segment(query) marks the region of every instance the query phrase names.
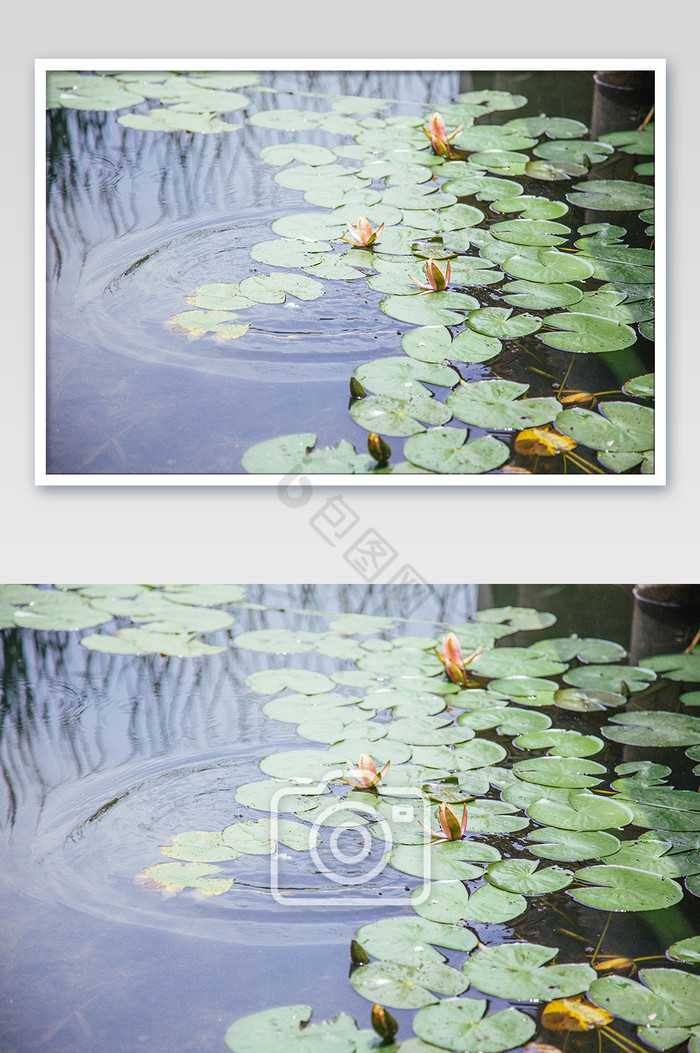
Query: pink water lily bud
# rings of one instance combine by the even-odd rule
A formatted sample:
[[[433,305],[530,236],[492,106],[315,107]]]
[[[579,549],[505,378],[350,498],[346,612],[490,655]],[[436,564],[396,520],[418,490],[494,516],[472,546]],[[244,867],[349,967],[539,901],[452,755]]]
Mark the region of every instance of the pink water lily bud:
[[[346,762],[350,771],[354,778],[343,778],[343,780],[357,789],[364,790],[369,790],[376,789],[390,766],[390,762],[387,762],[383,768],[378,773],[375,763],[370,755],[363,753],[356,765],[349,761]]]
[[[448,134],[443,118],[438,112],[434,112],[429,119],[427,128],[424,126],[422,130],[430,140],[434,152],[439,155],[448,159],[451,157],[450,142],[460,134],[464,127],[463,123],[453,132]]]
[[[433,259],[429,259],[425,269],[429,284],[422,283],[409,274],[408,277],[420,288],[428,292],[439,291],[444,291],[449,281],[451,273],[451,265],[448,261],[444,274]]]
[[[372,247],[376,242],[380,235],[383,229],[384,223],[374,230],[369,220],[365,217],[360,216],[358,220],[356,228],[349,223],[347,225],[351,236],[341,239],[348,242],[355,247],[364,248]]]
[[[439,809],[439,820],[441,829],[445,840],[451,841],[460,840],[463,836],[466,828],[467,818],[467,808],[466,803],[463,807],[463,811],[461,819],[449,804],[443,802]]]
[[[450,681],[463,687],[467,685],[467,678],[462,667],[449,659],[444,661],[446,675]]]
[[[461,647],[458,639],[453,632],[444,636],[442,640],[442,654],[443,660],[450,660],[460,667],[463,663],[463,659]]]

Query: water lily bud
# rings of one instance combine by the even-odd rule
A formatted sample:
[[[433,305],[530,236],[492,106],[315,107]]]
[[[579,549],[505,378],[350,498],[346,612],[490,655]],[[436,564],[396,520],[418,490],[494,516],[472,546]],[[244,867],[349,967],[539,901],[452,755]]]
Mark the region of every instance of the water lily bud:
[[[350,377],[350,394],[352,398],[358,399],[366,397],[366,391],[360,382],[353,376]]]
[[[368,449],[370,454],[377,462],[382,467],[386,465],[391,455],[391,448],[380,436],[375,433],[370,433],[368,437]]]
[[[350,946],[350,954],[352,962],[357,965],[364,965],[369,963],[369,957],[360,943],[356,940],[352,938]]]
[[[461,821],[453,809],[448,803],[442,803],[439,809],[439,820],[442,831],[446,839],[450,841],[460,840],[464,833],[466,827],[467,815],[467,808],[465,804]]]
[[[442,640],[442,653],[443,661],[448,660],[459,666],[463,665],[463,659],[461,646],[454,632],[444,636]]]
[[[448,660],[444,662],[446,675],[450,681],[461,686],[466,686],[467,680],[466,676],[462,668],[452,661]]]
[[[377,1034],[381,1036],[385,1043],[391,1043],[398,1030],[398,1023],[394,1017],[383,1007],[375,1004],[372,1008],[371,1013],[371,1021],[373,1028]]]

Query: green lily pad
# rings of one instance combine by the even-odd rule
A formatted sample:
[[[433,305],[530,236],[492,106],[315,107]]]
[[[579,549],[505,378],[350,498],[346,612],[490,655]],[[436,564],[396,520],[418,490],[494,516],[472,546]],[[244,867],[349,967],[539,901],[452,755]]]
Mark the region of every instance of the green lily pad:
[[[387,961],[377,961],[354,970],[350,977],[351,984],[358,993],[372,1002],[393,1008],[412,1009],[419,1008],[439,1001],[430,991],[455,996],[466,990],[468,983],[460,971],[440,962],[426,962],[416,965]]]
[[[620,842],[614,835],[601,831],[584,832],[552,827],[542,827],[529,832],[525,835],[530,842],[529,851],[538,856],[563,862],[577,862],[585,859],[607,857],[619,850]]]
[[[569,228],[565,225],[552,220],[519,218],[503,221],[491,225],[490,232],[496,239],[519,245],[525,245],[541,247],[553,247],[563,244],[570,236]]]
[[[353,375],[364,387],[377,395],[401,398],[432,395],[425,384],[453,387],[459,378],[457,373],[448,366],[425,363],[403,358],[383,358],[361,365],[355,370]]]
[[[272,819],[248,820],[231,824],[223,830],[221,835],[222,841],[238,854],[268,855],[274,853],[278,843],[299,851],[307,850],[316,844],[317,836],[314,829],[292,820],[280,819],[276,816]]]
[[[468,174],[461,175],[456,179],[451,179],[443,184],[443,189],[451,192],[459,197],[475,196],[479,201],[488,201],[497,199],[507,196],[516,196],[523,193],[523,188],[518,182],[508,179],[485,175],[472,169]]]
[[[560,729],[550,729],[518,736],[514,741],[515,746],[526,749],[548,749],[550,755],[564,757],[584,757],[596,754],[604,747],[604,741],[596,736],[582,734],[576,731]]]
[[[700,964],[700,936],[694,936],[674,942],[666,951],[667,956],[673,960],[693,964]]]
[[[312,449],[317,439],[313,432],[278,437],[256,444],[245,451],[242,460],[243,469],[250,474],[295,474],[308,473],[331,474],[349,474],[365,472],[373,468],[376,463],[371,457],[355,453],[354,446],[342,439],[333,447]]]
[[[577,881],[591,882],[589,887],[570,889],[566,893],[578,902],[600,909],[615,911],[640,911],[664,909],[680,901],[683,897],[683,890],[676,882],[668,878],[661,878],[642,870],[630,867],[603,864],[579,869],[576,873]]]
[[[275,695],[286,688],[292,691],[296,691],[303,695],[319,695],[327,691],[333,691],[334,683],[323,673],[315,673],[310,670],[300,669],[269,669],[250,674],[245,681],[248,687],[262,695]]]
[[[492,864],[486,869],[485,877],[488,882],[507,892],[529,895],[541,895],[560,890],[571,884],[574,875],[572,871],[557,867],[550,867],[539,870],[537,862],[523,859],[507,859]],[[488,990],[480,985],[479,989],[489,993],[499,993]],[[556,995],[552,997],[565,997],[568,995]],[[576,990],[568,993],[578,993]]]
[[[305,165],[317,166],[330,164],[336,162],[336,156],[332,151],[324,147],[308,143],[301,143],[289,142],[266,147],[261,150],[260,155],[261,160],[268,164],[285,166],[293,160]]]
[[[532,649],[553,659],[568,662],[577,657],[584,663],[602,663],[617,662],[625,658],[627,653],[622,646],[612,641],[603,640],[592,638],[580,638],[575,635],[567,637],[549,639],[532,645]]]
[[[622,389],[626,394],[635,397],[653,398],[655,393],[655,377],[654,372],[633,378],[623,384]]]
[[[622,727],[604,726],[601,733],[613,741],[636,745],[669,747],[694,745],[700,742],[700,718],[682,714],[660,711],[638,711],[613,715],[610,719],[616,725]]]
[[[654,205],[654,192],[653,188],[640,183],[621,180],[595,180],[576,184],[574,190],[567,194],[567,200],[586,209],[612,211],[643,210]]]
[[[599,784],[601,779],[596,776],[605,774],[607,770],[605,766],[593,761],[578,757],[545,756],[516,762],[512,769],[518,776],[526,781],[546,786],[581,788]]]
[[[557,954],[557,948],[524,942],[519,942],[484,948],[471,955],[462,968],[471,985],[486,994],[506,999],[521,1001],[549,1001],[560,998],[565,998],[586,991],[597,975],[594,969],[585,964],[575,964],[550,966],[546,964]]]
[[[234,1053],[282,1053],[288,1050],[299,1050],[305,1053],[321,1053],[324,1049],[332,1053],[353,1053],[357,1045],[355,1037],[351,1032],[356,1030],[354,1022],[350,1021],[351,1027],[340,1016],[334,1024],[324,1023],[306,1026],[313,1010],[308,1005],[293,1005],[271,1009],[243,1017],[230,1025],[225,1034],[226,1045]]]
[[[565,282],[554,284],[519,280],[506,283],[503,287],[503,291],[509,293],[503,300],[515,307],[541,309],[555,308],[577,304],[583,297],[581,290],[570,284]]]
[[[625,705],[627,700],[626,696],[616,692],[591,689],[562,688],[555,692],[554,699],[555,705],[561,708],[579,712],[586,712],[603,711],[609,707],[613,708]]]
[[[630,403],[614,402],[600,403],[598,413],[576,407],[565,410],[557,415],[555,422],[558,429],[581,444],[608,453],[631,452],[643,452],[654,448],[654,412],[652,408]]]
[[[616,780],[614,785],[620,792],[619,799],[624,801],[634,815],[632,821],[636,825],[661,831],[663,837],[667,837],[671,832],[700,830],[700,816],[697,811],[700,801],[696,792],[674,790],[661,786],[647,787],[642,783],[635,785],[636,779]],[[641,733],[647,729],[630,727],[621,730]],[[616,732],[621,729],[610,728]]]
[[[534,316],[526,314],[518,314],[513,316],[511,308],[486,307],[471,311],[467,317],[466,322],[469,327],[484,336],[505,339],[515,339],[533,333],[540,329],[542,321]]]
[[[441,425],[450,419],[451,414],[445,405],[431,398],[418,396],[410,399],[399,399],[386,396],[370,396],[354,403],[350,408],[350,414],[356,422],[369,431],[389,436],[408,436],[424,430],[424,424]]]
[[[644,984],[625,977],[611,976],[598,979],[591,985],[589,996],[594,1003],[621,1018],[643,1026],[648,1025],[655,1027],[675,1027],[692,1026],[700,1022],[700,978],[680,970],[656,968],[641,970],[639,974]]]
[[[58,99],[60,106],[67,108],[94,111],[109,111],[129,108],[143,101],[145,96],[123,83],[103,74],[81,75],[66,74],[67,82],[72,85],[59,92]]]
[[[467,443],[468,430],[456,428],[433,428],[409,438],[404,447],[404,454],[411,463],[428,470],[448,474],[482,474],[493,470],[508,460],[510,453],[508,448],[505,444],[490,435]]]
[[[405,296],[391,295],[380,302],[380,309],[386,314],[398,320],[421,326],[436,325],[460,325],[464,320],[460,312],[472,311],[479,304],[476,299],[466,294],[444,291]]]
[[[668,679],[679,681],[700,682],[700,648],[695,648],[690,653],[676,654],[656,655],[645,660],[646,667],[660,673]]]
[[[473,856],[484,855],[477,850],[473,851],[471,842],[447,842],[424,845],[416,844],[399,844],[394,846],[387,857],[389,864],[400,872],[430,880],[470,880],[481,876],[483,868],[473,865]]]
[[[555,249],[540,249],[537,254],[537,259],[523,254],[514,254],[505,260],[502,265],[505,272],[513,277],[539,283],[567,283],[588,279],[593,273],[593,264],[583,256],[559,251]]]
[[[294,654],[303,653],[313,650],[318,639],[318,634],[302,630],[276,629],[263,629],[242,633],[234,638],[235,646],[251,650],[274,654]],[[270,675],[280,684],[269,693],[275,693],[285,687],[284,678],[289,671],[262,671],[251,675],[258,678]],[[319,674],[312,673],[311,677]]]
[[[71,631],[95,627],[111,620],[111,615],[99,610],[88,601],[73,593],[56,590],[38,590],[31,597],[25,596],[29,603],[14,610],[14,624],[27,628],[38,630]]]
[[[562,141],[556,140],[536,146],[532,152],[536,156],[551,161],[559,162],[564,161],[578,165],[597,164],[614,152],[613,147],[606,142],[598,141],[567,139]]]
[[[545,197],[524,194],[522,195],[498,200],[491,203],[491,209],[498,213],[520,212],[523,219],[536,220],[549,220],[556,219],[566,214],[569,210],[565,203],[551,200]]]
[[[495,338],[483,336],[468,329],[460,333],[453,339],[445,326],[423,326],[409,331],[402,338],[402,349],[411,357],[420,361],[440,364],[446,360],[475,363],[484,362],[496,357],[502,350],[501,341]]]
[[[574,792],[569,794],[568,804],[545,798],[536,801],[527,807],[527,811],[532,819],[545,825],[569,831],[583,832],[603,830],[625,826],[632,821],[633,815],[631,808],[621,801],[596,796],[590,793],[578,793]]]
[[[236,858],[238,853],[223,841],[221,831],[189,831],[178,834],[172,839],[172,843],[161,847],[161,851],[166,855],[172,858],[193,862],[213,863]]]
[[[536,1030],[536,1023],[523,1013],[513,1008],[486,1015],[487,1000],[469,999],[443,999],[439,1004],[426,1006],[417,1013],[413,1023],[417,1035],[432,1046],[462,1053],[497,1053],[523,1045],[532,1037]]]
[[[470,425],[504,431],[533,427],[555,420],[560,405],[555,398],[518,398],[528,390],[528,385],[505,380],[485,380],[460,384],[447,399],[447,405],[455,417]]]
[[[476,946],[478,938],[468,929],[459,925],[431,922],[419,917],[413,918],[400,916],[382,919],[364,926],[355,933],[355,938],[371,956],[388,961],[394,961],[409,965],[419,965],[424,962],[443,962],[445,957],[433,948],[436,946],[468,952]]]
[[[318,263],[320,258],[319,253],[331,252],[331,245],[326,242],[304,242],[295,239],[278,238],[254,244],[249,251],[252,259],[273,267],[278,266],[301,268]]]
[[[542,159],[537,159],[529,162],[525,169],[526,174],[532,178],[550,182],[554,181],[569,180],[575,176],[587,175],[588,170],[587,166],[568,161],[553,161]]]
[[[471,667],[479,676],[494,678],[521,676],[546,677],[556,675],[565,671],[567,665],[544,658],[528,648],[508,647],[486,652],[472,662]]]
[[[548,316],[546,325],[552,327],[554,331],[547,329],[540,333],[540,339],[549,346],[562,350],[580,353],[599,353],[620,350],[633,345],[637,338],[633,329],[622,322],[596,315],[568,311]]]
[[[111,654],[158,654],[179,657],[198,657],[222,652],[224,647],[210,645],[195,639],[188,633],[153,632],[148,629],[134,628],[126,628],[118,631],[117,635],[95,634],[82,637],[80,643],[88,649]]]
[[[216,878],[212,876],[221,870],[220,867],[205,863],[164,863],[151,867],[145,868],[145,873],[149,879],[155,881],[169,889],[178,890],[186,888],[193,888],[205,895],[217,895],[229,890],[233,884],[233,879]]]

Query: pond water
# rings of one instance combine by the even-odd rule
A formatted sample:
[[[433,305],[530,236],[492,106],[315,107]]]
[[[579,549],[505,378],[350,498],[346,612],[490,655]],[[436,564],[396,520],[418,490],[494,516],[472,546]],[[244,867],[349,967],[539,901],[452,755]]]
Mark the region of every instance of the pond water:
[[[360,456],[319,455],[304,470],[347,473],[376,470],[367,452],[369,430],[392,445],[391,471],[493,472],[505,464],[528,472],[599,473],[652,471],[653,289],[646,253],[652,243],[646,218],[638,218],[651,182],[633,169],[641,157],[597,143],[606,151],[587,161],[572,135],[595,138],[638,126],[646,117],[654,95],[603,97],[590,72],[286,72],[187,76],[162,72],[94,76],[49,72],[47,110],[47,475],[237,475],[246,471],[285,474],[298,454],[275,448],[261,460],[242,461],[247,449],[286,435],[317,436],[317,450],[348,440]],[[504,235],[536,244],[497,241],[490,228],[520,215],[521,205],[505,204],[499,213],[492,202],[523,195],[538,198],[535,209],[563,200],[582,177],[635,182],[634,198],[623,212],[564,202],[564,220],[520,219]],[[518,285],[518,296],[537,285],[545,299],[508,304],[501,263],[511,252],[529,257],[560,244],[597,260],[566,280],[557,274],[554,301],[539,282]],[[507,122],[545,114],[568,119],[531,139],[515,132],[448,160],[434,153],[421,128],[433,111],[444,110],[449,128],[477,126],[483,135]],[[535,406],[519,404],[518,426],[503,406],[526,390],[506,387],[496,416],[450,415],[444,404],[451,386],[498,380],[527,386],[527,398],[550,399]],[[583,311],[606,315],[604,326],[585,336],[595,353],[573,354],[526,332],[566,300],[579,320]],[[512,447],[519,428],[546,423],[567,408],[586,417],[595,411],[594,436],[577,431],[564,458],[538,446],[536,454]],[[436,427],[470,429],[470,441],[491,436],[474,465],[403,451],[406,436]],[[426,257],[452,253],[454,277],[447,292],[421,295],[406,274],[426,282]],[[554,180],[521,173],[532,149],[583,162]],[[480,308],[512,309],[538,321],[503,329],[503,319],[492,314],[471,318],[470,347],[448,350],[449,340],[464,332],[465,312]],[[384,216],[386,228],[371,254],[340,240],[367,213],[376,228]],[[427,323],[448,343],[428,354],[429,363],[412,356],[402,338]],[[285,296],[238,283],[270,273],[312,281]],[[392,296],[443,306],[412,324]],[[610,426],[587,393],[629,407]],[[373,402],[348,406],[350,379],[356,371]],[[470,191],[437,189],[465,168],[478,181]],[[388,379],[363,373],[365,365],[391,359],[401,373]],[[618,280],[613,300],[588,300],[592,292]],[[590,225],[585,251],[563,242],[581,240],[580,226]],[[158,126],[159,114],[183,125],[178,131]],[[645,385],[622,392],[623,383],[646,376]],[[83,87],[109,83],[104,97]],[[405,407],[406,395],[431,398]],[[441,243],[424,241],[447,226]],[[607,233],[599,225],[619,226],[623,233]],[[372,275],[376,260],[389,272]]]
[[[335,883],[299,844],[270,855],[174,851],[170,858],[160,850],[188,831],[240,832],[239,824],[266,816],[259,789],[295,773],[313,779],[338,733],[326,721],[344,720],[336,764],[356,760],[364,734],[379,764],[387,751],[393,755],[384,793],[430,778],[433,793],[443,775],[427,743],[445,741],[489,751],[467,764],[461,775],[473,795],[467,837],[497,858],[538,858],[527,832],[543,824],[527,813],[534,798],[511,797],[509,770],[524,759],[541,766],[546,742],[527,747],[521,738],[528,728],[567,728],[578,744],[605,731],[590,749],[573,748],[556,763],[555,780],[532,776],[539,796],[555,799],[563,787],[582,786],[570,765],[592,763],[608,775],[623,761],[642,774],[640,785],[693,791],[698,784],[684,750],[699,739],[692,707],[698,703],[697,657],[651,658],[688,649],[697,626],[697,594],[682,596],[685,605],[633,599],[629,586],[270,586],[217,589],[70,586],[70,592],[3,587],[0,795],[3,846],[0,867],[0,908],[5,919],[0,965],[0,1047],[5,1051],[224,1050],[226,1031],[235,1020],[271,1007],[308,1003],[315,1022],[347,1013],[367,1029],[371,1002],[348,982],[350,941],[358,928],[388,917],[415,917],[410,893],[423,883],[412,871],[382,866],[383,840],[375,837],[356,884]],[[531,895],[500,924],[491,919],[504,902],[491,903],[487,919],[466,913],[467,925],[487,947],[517,940],[560,947],[559,963],[588,961],[609,914],[582,903],[580,891]],[[663,953],[674,941],[694,935],[698,884],[665,876],[678,895],[662,901],[655,876],[644,912],[612,914],[601,952],[633,957]],[[625,725],[620,746],[608,737],[626,708],[615,691],[615,675],[630,680],[634,709],[658,708],[686,715],[643,748]],[[443,674],[429,645],[452,626],[464,641],[482,635],[487,649],[474,663],[473,687],[460,691]],[[695,812],[680,811],[671,834],[680,876],[698,872]],[[324,841],[318,858],[347,878],[341,855],[357,849],[357,830],[344,846],[319,825]],[[524,673],[483,663],[509,657],[527,665],[529,698],[518,694]],[[205,859],[199,878],[161,877],[160,865],[193,866]],[[490,1013],[514,1003],[535,1021],[538,1005],[493,995]],[[220,894],[204,895],[195,888],[201,876],[234,882]],[[401,1026],[400,1039],[410,1037],[413,1011],[388,999]],[[637,839],[652,824],[635,813],[635,825],[613,831],[623,840]],[[389,687],[402,707],[390,719],[375,695]],[[575,632],[574,647],[589,659],[551,662]],[[193,657],[145,653],[151,648],[181,650],[189,639]],[[630,1052],[634,1029],[618,1019],[615,1025]],[[555,677],[565,695],[548,698],[545,677]],[[439,713],[447,702],[451,709],[421,725],[417,713]],[[202,639],[215,650],[198,656],[192,642]],[[46,628],[63,620],[83,626],[70,631]],[[447,950],[450,964],[460,969],[465,954]],[[668,765],[665,773],[648,769],[648,761]],[[482,867],[466,881],[474,893]],[[558,1035],[543,1030],[539,1040],[556,1041]],[[582,668],[589,686],[575,689]]]

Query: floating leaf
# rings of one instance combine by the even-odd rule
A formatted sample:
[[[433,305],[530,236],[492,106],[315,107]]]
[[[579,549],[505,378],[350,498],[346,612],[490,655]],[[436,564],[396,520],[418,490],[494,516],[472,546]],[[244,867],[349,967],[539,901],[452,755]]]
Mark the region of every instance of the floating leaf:
[[[358,993],[372,1002],[393,1008],[414,1009],[439,1001],[430,991],[436,991],[442,994],[457,995],[466,990],[468,983],[461,972],[445,964],[430,961],[415,965],[389,961],[376,961],[353,971],[350,977],[351,984]]]
[[[492,471],[508,460],[509,450],[505,444],[490,435],[467,443],[468,430],[458,428],[433,428],[410,437],[404,447],[404,455],[412,463],[427,470],[449,474],[480,474]]]
[[[521,1001],[542,1001],[565,997],[585,991],[596,978],[595,970],[585,964],[556,965],[551,967],[546,964],[557,954],[557,948],[525,942],[518,942],[483,948],[471,955],[462,968],[470,984],[486,994],[506,999]],[[493,864],[497,868],[505,864]]]
[[[480,676],[495,678],[518,676],[546,677],[564,672],[566,666],[561,663],[551,661],[537,654],[532,649],[516,647],[509,647],[487,652],[483,654],[473,661],[470,667]]]
[[[579,757],[546,756],[515,762],[512,770],[522,779],[539,785],[575,788],[580,788],[599,784],[601,780],[595,776],[605,774],[607,770],[604,765]]]
[[[548,749],[550,755],[564,757],[583,757],[593,755],[599,752],[604,746],[604,741],[596,736],[582,734],[576,731],[560,729],[550,729],[537,732],[533,732],[519,736],[514,740],[514,744],[521,748],[528,749]]]
[[[523,245],[549,247],[561,245],[568,239],[570,232],[566,225],[545,219],[532,219],[522,218],[503,221],[491,225],[490,232],[496,239],[519,245]]]
[[[242,633],[235,637],[234,642],[236,646],[256,651],[283,654],[303,653],[313,650],[318,638],[318,634],[301,630],[277,629],[264,629]],[[251,675],[259,679],[266,676],[270,675],[280,684],[271,693],[275,693],[282,689],[287,671],[261,671]],[[311,676],[319,675],[312,672]]]
[[[434,1046],[462,1053],[498,1053],[524,1044],[536,1031],[536,1023],[523,1013],[513,1008],[486,1015],[487,1000],[469,999],[443,999],[439,1004],[426,1006],[417,1013],[413,1023],[414,1029],[419,1037]]]
[[[541,895],[566,888],[573,879],[573,872],[557,867],[550,867],[539,870],[537,862],[521,859],[510,859],[493,863],[487,868],[485,876],[488,882],[508,892],[526,895]],[[500,993],[490,991],[480,986],[487,993]],[[577,993],[575,990],[567,993]],[[546,997],[553,997],[550,993]]]
[[[572,285],[565,282],[548,284],[540,282],[517,280],[506,283],[503,287],[503,291],[509,293],[503,300],[515,307],[540,309],[541,310],[577,304],[583,297],[581,290]]]
[[[513,277],[539,283],[566,283],[584,280],[592,275],[594,268],[591,262],[581,255],[561,252],[555,249],[539,249],[536,259],[524,254],[514,254],[506,259],[503,264],[503,270]]]
[[[591,887],[569,889],[567,893],[578,902],[600,909],[615,911],[641,911],[662,909],[673,905],[683,899],[683,890],[674,880],[661,878],[642,870],[629,867],[603,864],[579,869],[576,873],[577,881],[591,882]],[[591,988],[591,996],[597,1000]]]
[[[700,936],[695,936],[674,942],[666,951],[667,956],[674,960],[694,964],[700,964]]]
[[[499,430],[511,430],[537,426],[555,420],[560,405],[555,398],[518,398],[528,390],[528,385],[505,380],[486,380],[460,384],[447,399],[447,405],[455,417],[471,425]]]
[[[359,366],[352,375],[367,389],[378,395],[400,398],[419,396],[430,396],[431,392],[424,386],[426,383],[450,387],[457,383],[459,376],[454,370],[446,366],[419,362],[402,358],[384,358]]]
[[[527,807],[527,811],[532,819],[543,824],[569,831],[595,831],[623,827],[633,819],[632,810],[624,802],[598,797],[589,793],[570,793],[568,803],[542,798],[535,801]]]
[[[443,326],[423,326],[409,331],[402,337],[402,347],[409,356],[420,361],[435,363],[440,363],[446,360],[476,363],[490,360],[500,353],[502,346],[500,340],[491,337],[483,336],[470,330],[465,330],[452,339],[449,330]]]
[[[643,690],[649,682],[653,682],[656,678],[656,674],[650,668],[632,666],[611,665],[590,665],[581,667],[568,672],[564,676],[565,682],[574,686],[582,688],[601,689],[605,691],[618,692],[625,686],[632,692]]]
[[[551,200],[545,197],[529,195],[523,195],[504,199],[493,201],[490,207],[494,212],[501,213],[520,212],[523,218],[537,220],[548,220],[555,219],[564,215],[569,211],[568,207],[565,203]]]
[[[201,862],[212,863],[235,858],[239,854],[223,841],[221,831],[212,832],[198,831],[187,831],[173,837],[172,844],[161,846],[162,853],[172,858],[194,862]]]
[[[596,180],[575,184],[574,191],[567,194],[567,200],[586,209],[609,211],[643,210],[654,205],[654,189],[641,183],[619,180]]]
[[[693,1026],[700,1023],[700,977],[675,969],[654,968],[641,970],[639,975],[644,984],[625,977],[611,976],[598,979],[590,986],[589,997],[599,1006],[624,1019],[640,1025],[651,1025],[655,1027],[680,1027]]]
[[[627,652],[622,646],[612,641],[602,640],[594,638],[579,638],[576,634],[569,637],[553,638],[532,645],[532,649],[553,659],[568,662],[577,657],[584,663],[599,663],[618,662],[626,656]]]
[[[656,655],[645,660],[646,667],[662,674],[668,679],[679,681],[700,681],[700,647],[688,653],[676,654]]]
[[[299,669],[290,668],[282,670],[262,670],[249,675],[246,681],[247,686],[258,693],[267,694],[275,694],[286,688],[307,695],[315,695],[332,690],[334,685],[330,678],[321,673]]]
[[[607,857],[619,849],[620,841],[614,835],[600,831],[585,832],[551,827],[541,827],[526,834],[528,841],[535,842],[528,847],[532,853],[543,858],[566,862],[580,861],[589,858]]]
[[[370,955],[388,961],[394,961],[410,965],[419,965],[423,962],[443,962],[445,957],[433,948],[435,946],[468,952],[476,946],[477,938],[470,930],[460,925],[435,923],[418,917],[412,918],[400,916],[385,918],[362,927],[356,932],[355,937]]]
[[[171,890],[178,890],[189,887],[195,889],[204,895],[219,895],[229,890],[233,883],[233,879],[214,878],[212,875],[220,871],[220,867],[204,863],[164,863],[151,867],[145,868],[146,876]]]
[[[562,435],[551,427],[538,427],[525,429],[517,434],[514,445],[517,452],[524,456],[554,456],[571,451],[576,445],[575,441],[568,437]]]
[[[372,432],[390,436],[408,436],[424,430],[424,424],[439,425],[444,424],[451,416],[450,410],[443,404],[431,398],[418,396],[410,399],[399,399],[386,396],[371,396],[354,403],[350,408],[350,413],[356,423]]]
[[[556,140],[536,146],[532,153],[536,156],[551,161],[559,162],[563,161],[578,165],[597,164],[614,152],[612,146],[605,142],[599,141],[567,139],[562,141]]]
[[[540,339],[547,345],[558,349],[580,353],[599,353],[620,350],[633,345],[636,341],[636,334],[630,326],[612,319],[595,315],[567,311],[559,314],[548,316],[546,325],[553,327],[554,331],[547,329],[540,333]],[[609,405],[627,405],[621,403]]]
[[[635,745],[672,747],[692,745],[700,743],[700,718],[676,713],[660,711],[637,711],[613,715],[610,719],[615,724],[622,727],[605,726],[602,731],[605,736],[613,741]]]
[[[336,157],[332,151],[324,147],[308,143],[289,142],[266,147],[260,152],[261,159],[266,163],[274,165],[286,165],[292,161],[297,161],[302,164],[313,166],[326,165],[336,162]]]
[[[472,311],[478,305],[478,301],[466,294],[444,291],[405,296],[390,296],[380,302],[380,309],[392,318],[422,326],[433,325],[460,325],[464,320],[460,312]]]
[[[541,319],[527,314],[518,314],[512,317],[512,308],[506,308],[486,307],[471,311],[466,320],[468,327],[485,336],[504,339],[515,339],[537,331],[542,325]]]

